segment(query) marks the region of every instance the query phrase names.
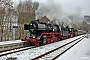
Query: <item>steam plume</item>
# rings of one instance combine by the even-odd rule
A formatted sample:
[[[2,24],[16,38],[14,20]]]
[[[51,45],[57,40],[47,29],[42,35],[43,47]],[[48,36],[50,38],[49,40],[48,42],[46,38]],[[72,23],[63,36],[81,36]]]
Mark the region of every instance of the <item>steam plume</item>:
[[[62,23],[63,21],[66,27],[67,25],[71,27],[71,23],[73,22],[74,24],[77,23],[78,23],[82,21],[82,9],[78,7],[76,10],[76,13],[74,10],[74,13],[71,12],[67,14],[65,13],[67,12],[63,11],[61,4],[57,2],[54,0],[46,0],[48,1],[44,3],[40,3],[39,8],[35,11],[36,13],[36,19],[40,19],[45,16],[47,16],[51,21],[54,20],[57,22],[58,22]]]
[[[40,4],[38,10],[36,10],[36,19],[40,19],[42,17],[46,15],[50,20],[55,20],[53,19],[60,20],[62,17],[63,11],[62,10],[62,6],[59,4],[61,3],[59,3],[54,0],[48,0],[46,3]]]

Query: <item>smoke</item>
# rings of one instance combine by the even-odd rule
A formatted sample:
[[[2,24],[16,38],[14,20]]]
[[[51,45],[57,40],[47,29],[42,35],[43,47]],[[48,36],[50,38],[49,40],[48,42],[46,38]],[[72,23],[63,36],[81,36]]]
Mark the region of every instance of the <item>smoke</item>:
[[[46,0],[48,1],[44,3],[40,3],[39,8],[35,11],[36,15],[36,19],[40,19],[45,16],[48,18],[52,21],[53,21],[53,20],[62,24],[63,21],[65,26],[68,26],[73,27],[70,25],[75,24],[77,23],[77,25],[81,23],[83,19],[82,18],[82,11],[83,11],[80,7],[76,8],[77,9],[73,12],[66,13],[65,9],[64,11],[62,5],[54,0]]]
[[[42,3],[40,4],[38,9],[36,11],[36,19],[39,19],[43,17],[43,16],[47,16],[50,20],[58,20],[62,19],[63,11],[62,10],[62,6],[59,4],[61,3],[59,3],[54,0],[47,0],[47,2],[46,3]]]
[[[77,23],[81,23],[83,21],[83,17],[84,17],[82,14],[83,10],[79,7],[77,7],[75,11],[73,13],[69,14],[68,15],[68,19],[69,17],[70,21],[71,19],[74,24]]]

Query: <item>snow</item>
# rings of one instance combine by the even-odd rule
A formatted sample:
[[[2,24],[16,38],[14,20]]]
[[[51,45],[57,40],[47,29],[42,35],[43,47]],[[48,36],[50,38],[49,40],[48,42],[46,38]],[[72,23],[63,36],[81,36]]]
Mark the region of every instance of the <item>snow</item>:
[[[73,43],[69,44],[61,48],[61,49],[59,49],[41,58],[41,59],[38,60],[52,60],[52,58],[54,58],[55,56],[58,55],[59,53],[61,53],[71,46],[77,42],[81,39],[75,41]],[[82,38],[81,38],[82,39]]]
[[[90,46],[89,48],[90,44],[90,35],[89,38],[86,38],[84,39],[76,45],[69,50],[58,58],[55,60],[90,60]]]
[[[35,48],[24,51],[19,52],[11,54],[4,56],[0,57],[0,60],[6,60],[8,58],[13,57],[14,58],[18,58],[15,60],[29,60],[37,56],[49,51],[55,48],[63,45],[71,41],[76,39],[77,38],[81,37],[83,35],[72,38],[61,41],[54,43],[42,46]]]
[[[11,41],[6,41],[0,42],[0,45],[11,44],[23,42],[20,40],[13,40]]]

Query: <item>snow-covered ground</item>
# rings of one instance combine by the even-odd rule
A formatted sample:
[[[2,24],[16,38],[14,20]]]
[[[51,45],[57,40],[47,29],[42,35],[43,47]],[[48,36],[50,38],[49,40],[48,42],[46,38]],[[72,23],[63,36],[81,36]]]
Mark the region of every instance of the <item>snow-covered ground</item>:
[[[23,41],[19,40],[11,40],[13,41],[8,41],[0,42],[0,45],[12,44],[17,43],[21,43]]]
[[[68,51],[62,55],[58,58],[55,60],[90,60],[90,34],[89,37],[84,39],[76,45],[73,47]]]
[[[54,49],[55,48],[63,45],[67,43],[76,39],[77,38],[81,37],[82,36],[77,36],[79,37],[76,37],[65,40],[58,42],[46,45],[32,49],[30,49],[28,50],[15,53],[4,56],[0,57],[0,60],[6,60],[6,59],[11,57],[16,58],[18,58],[15,60],[29,60],[39,55],[49,51],[50,50]]]

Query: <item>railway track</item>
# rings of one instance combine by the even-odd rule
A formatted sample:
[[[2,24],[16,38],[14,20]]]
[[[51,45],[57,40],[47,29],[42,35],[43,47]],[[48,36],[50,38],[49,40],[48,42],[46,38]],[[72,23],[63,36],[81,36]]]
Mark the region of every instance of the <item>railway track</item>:
[[[19,48],[14,48],[6,50],[4,50],[0,51],[0,53],[1,53],[13,50],[22,48],[26,48],[24,47],[17,47]]]
[[[86,37],[84,36],[81,37],[76,39],[63,45],[52,50],[42,54],[38,56],[31,59],[32,60],[40,60],[38,59],[45,60],[54,60],[59,57],[59,56],[63,54],[68,50],[78,43],[83,39]]]
[[[25,47],[19,48],[18,49],[11,50],[7,52],[7,51],[0,53],[0,57],[3,57],[3,56],[9,55],[9,54],[11,55],[12,53],[21,52],[21,51],[29,50],[32,54],[29,55],[30,56],[33,54],[35,57],[40,55],[43,54],[43,56],[42,57],[45,55],[47,55],[47,54],[43,54],[43,53],[40,54],[40,51],[39,52],[35,52],[36,49],[37,51],[42,49],[38,49],[36,47],[32,46],[32,47],[27,47],[26,49]],[[69,41],[69,43],[68,42],[63,44],[65,44],[60,46],[60,48],[63,48],[65,46],[69,45],[71,43],[77,41],[77,40],[82,38],[82,36],[81,37],[78,37],[78,39],[73,40]],[[30,58],[33,60],[35,59],[37,60],[37,58],[34,58],[34,57],[31,58],[31,57]],[[53,52],[54,50],[53,51],[47,50],[50,51],[49,53]],[[59,48],[56,48],[55,50],[58,50]],[[37,47],[40,48],[45,46]],[[38,59],[41,58],[40,56]],[[35,48],[34,50],[33,48]],[[39,53],[39,55],[37,55]],[[63,49],[62,50],[63,51]],[[36,56],[35,55],[36,54]],[[83,36],[84,37],[84,36]],[[63,41],[62,41],[63,42]],[[47,46],[47,45],[46,45]],[[30,49],[30,50],[29,50]],[[47,53],[47,52],[46,53]],[[54,56],[55,57],[55,56]],[[46,58],[47,58],[47,57]]]
[[[3,51],[0,53],[0,57],[3,56],[14,53],[27,50],[29,49],[36,48],[33,46],[31,47],[26,47],[28,48],[24,47],[16,48],[8,50]]]

